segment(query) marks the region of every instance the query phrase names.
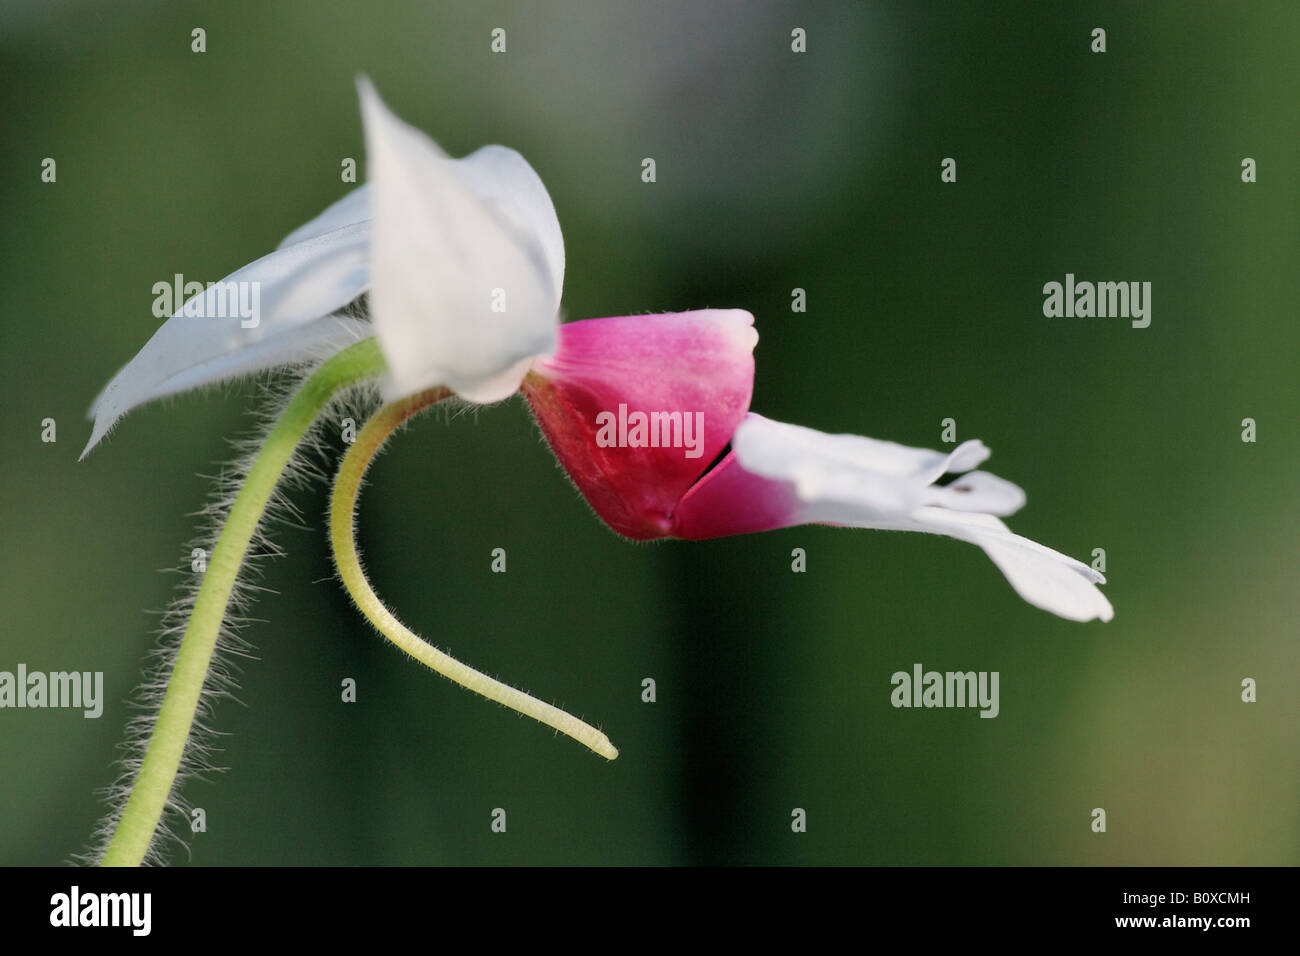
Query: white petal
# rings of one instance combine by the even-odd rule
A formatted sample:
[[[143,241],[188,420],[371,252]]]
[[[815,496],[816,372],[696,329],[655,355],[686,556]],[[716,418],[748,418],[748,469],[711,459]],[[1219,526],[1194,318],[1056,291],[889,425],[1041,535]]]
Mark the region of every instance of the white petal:
[[[205,360],[200,357],[173,374],[167,374],[165,360],[189,352],[184,331],[170,320],[160,329],[136,358],[119,372],[100,396],[91,411],[93,422],[92,433],[78,460],[84,459],[126,411],[153,399],[270,368],[319,358],[373,335],[373,329],[368,323],[336,315],[326,315],[297,327],[294,332],[260,340],[238,349],[213,355]]]
[[[1093,581],[1065,556],[1052,552],[1055,558],[1048,558],[1025,546],[1028,540],[1009,533],[1006,537],[988,536],[978,543],[1003,573],[1017,593],[1028,603],[1066,619],[1083,622],[1093,620],[1110,621],[1114,615],[1112,605]]]
[[[499,146],[484,149],[463,160],[449,160],[429,138],[392,114],[366,80],[359,81],[373,212],[371,314],[390,371],[383,390],[390,399],[442,384],[475,402],[502,400],[518,388],[529,358],[554,350],[563,268],[562,245],[554,212],[539,179],[523,159]]]
[[[498,145],[487,145],[460,160],[460,171],[468,188],[489,208],[510,223],[518,235],[536,243],[545,262],[552,283],[555,311],[559,310],[565,270],[565,254],[562,234],[554,206],[540,177],[517,151]]]
[[[347,226],[367,222],[371,219],[370,206],[369,184],[362,184],[332,204],[314,219],[295,230],[281,242],[277,248],[283,248]]]
[[[738,462],[745,470],[771,480],[790,482],[804,502],[835,502],[849,504],[869,515],[882,516],[909,512],[919,503],[921,486],[898,478],[900,458],[890,444],[850,435],[830,435],[811,429],[770,420],[749,412],[733,434],[732,443]]]
[[[929,485],[947,473],[963,473],[975,468],[990,457],[991,451],[977,438],[962,443],[945,457],[939,452],[895,446],[912,453],[918,461],[925,460],[929,461],[929,466],[920,468],[915,476]]]
[[[1095,585],[1105,578],[1085,564],[1012,533],[994,514],[1009,514],[1024,505],[1025,493],[1012,483],[983,472],[968,473],[944,488],[922,483],[951,470],[960,470],[987,458],[987,449],[978,442],[965,443],[948,456],[847,435],[826,435],[814,430],[771,421],[750,413],[738,428],[732,442],[741,467],[767,479],[790,482],[804,505],[797,518],[801,522],[943,534],[976,544],[988,554],[1024,601],[1071,620],[1112,619],[1113,608]]]
[[[820,459],[894,477],[910,478],[928,484],[946,473],[966,471],[977,466],[989,457],[990,451],[978,440],[965,441],[950,453],[907,446],[851,434],[829,434],[805,427],[777,422],[751,412],[742,427],[752,433],[754,442],[764,441],[774,448],[778,446],[801,450]],[[772,467],[781,467],[778,460],[772,462]]]
[[[849,434],[830,435],[817,430],[773,421],[750,412],[738,428],[732,442],[740,463],[746,470],[773,480],[790,481],[801,499],[811,503],[840,503],[880,517],[908,512],[927,501],[934,490],[925,487],[949,471],[965,471],[989,457],[989,450],[978,440],[966,441],[948,454]]]
[[[1106,582],[1104,576],[1085,564],[1012,532],[998,518],[984,514],[951,511],[943,508],[922,507],[909,518],[889,523],[835,522],[857,527],[924,532],[948,536],[979,545],[994,562],[1020,597],[1030,604],[1067,619],[1078,621],[1111,620],[1114,612],[1108,600],[1095,585]]]
[[[123,414],[135,407],[166,395],[316,355],[325,342],[347,344],[358,339],[359,323],[329,315],[364,292],[369,281],[368,259],[369,225],[365,222],[344,222],[365,200],[353,199],[354,193],[290,236],[280,248],[235,272],[189,300],[161,326],[135,357],[115,375],[92,404],[93,431],[82,458]],[[256,306],[245,319],[241,305]],[[302,328],[310,323],[318,323],[309,331]],[[335,215],[341,208],[350,215]]]
[[[1012,514],[1020,509],[1026,503],[1026,496],[1023,490],[1013,483],[986,472],[977,471],[965,474],[947,486],[932,486],[927,489],[923,499],[925,504],[938,506],[957,511],[980,512],[1004,516]]]
[[[981,547],[1001,570],[1018,594],[1029,603],[1070,620],[1085,621],[1096,619],[1109,622],[1113,616],[1113,607],[1095,584],[1105,583],[1104,576],[1087,565],[1035,542],[1014,534],[1000,521],[992,516],[953,512],[936,508],[923,508],[914,516],[920,525],[916,530],[930,530],[974,543]]]

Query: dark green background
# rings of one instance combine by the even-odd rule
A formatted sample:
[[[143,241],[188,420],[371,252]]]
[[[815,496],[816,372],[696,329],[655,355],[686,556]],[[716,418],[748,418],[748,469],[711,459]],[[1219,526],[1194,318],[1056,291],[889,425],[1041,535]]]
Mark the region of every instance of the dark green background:
[[[368,72],[392,108],[458,156],[490,141],[519,148],[548,184],[566,237],[569,317],[736,306],[753,311],[760,335],[754,409],[777,419],[934,448],[945,416],[995,450],[988,467],[1029,492],[1012,528],[1081,559],[1105,547],[1115,621],[1079,626],[1025,605],[977,548],[930,536],[804,528],[701,544],[628,545],[605,530],[563,478],[518,399],[453,421],[431,413],[395,440],[362,500],[361,540],[377,590],[419,631],[472,663],[597,722],[623,751],[614,764],[423,671],[373,636],[329,574],[322,483],[291,493],[303,522],[272,531],[287,557],[265,563],[238,698],[218,705],[222,773],[185,790],[209,821],[176,863],[620,863],[1295,864],[1300,857],[1296,470],[1300,10],[1294,4],[528,3],[249,3],[0,3],[0,286],[4,294],[0,668],[103,670],[109,707],[97,722],[68,711],[0,711],[0,863],[60,863],[86,848],[157,618],[174,593],[199,508],[259,394],[249,385],[183,396],[136,411],[82,464],[88,402],[154,331],[151,284],[176,274],[213,281],[263,253],[342,193],[340,159],[364,157],[354,78]],[[891,709],[889,675],[913,665],[1001,672],[1001,715]],[[1087,279],[1152,281],[1153,324],[1043,318],[1041,286],[1070,272]],[[508,54],[488,52],[494,26],[508,29]],[[343,677],[359,681],[359,703],[338,702]],[[492,548],[508,549],[508,574],[489,573]],[[790,573],[791,548],[807,548],[808,573]],[[939,161],[957,158],[958,183],[940,183]],[[1108,53],[1088,52],[1094,26],[1108,30]],[[1258,160],[1259,183],[1240,182],[1242,157]],[[508,833],[489,832],[492,808],[507,808]],[[1242,678],[1259,680],[1259,702],[1240,702]],[[791,288],[807,289],[808,313],[791,314]],[[1108,833],[1090,832],[1091,808],[1108,810]],[[808,833],[790,832],[791,808],[807,809]],[[792,27],[807,29],[808,53],[790,52]],[[657,679],[658,703],[640,702],[642,677]],[[43,157],[57,159],[57,184],[39,182]],[[644,156],[657,159],[658,183],[639,181]],[[57,419],[58,443],[40,442],[44,417]],[[189,52],[195,26],[207,29],[207,53]],[[1239,439],[1246,416],[1259,422],[1256,445]]]

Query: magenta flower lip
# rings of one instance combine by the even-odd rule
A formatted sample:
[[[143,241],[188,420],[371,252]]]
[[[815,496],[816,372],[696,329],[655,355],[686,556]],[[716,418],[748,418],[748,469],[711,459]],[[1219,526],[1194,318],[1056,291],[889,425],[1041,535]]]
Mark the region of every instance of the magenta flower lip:
[[[577,487],[605,523],[624,537],[645,540],[674,534],[677,503],[727,445],[750,405],[754,371],[753,348],[757,341],[752,315],[742,310],[702,310],[693,312],[639,315],[585,320],[560,325],[556,353],[537,359],[521,388],[546,438]]]

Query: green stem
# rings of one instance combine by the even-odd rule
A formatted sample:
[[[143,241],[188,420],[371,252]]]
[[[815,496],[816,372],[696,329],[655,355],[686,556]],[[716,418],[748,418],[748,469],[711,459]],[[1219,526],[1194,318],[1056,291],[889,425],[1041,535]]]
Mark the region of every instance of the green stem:
[[[272,429],[254,461],[231,508],[212,553],[169,676],[166,692],[139,770],[101,865],[107,866],[139,865],[146,855],[175,781],[232,590],[252,539],[274,489],[298,445],[321,411],[341,389],[383,372],[384,360],[374,339],[367,339],[329,358],[303,384]]]
[[[533,718],[574,739],[611,761],[619,754],[606,735],[572,715],[486,675],[440,651],[406,628],[377,596],[363,572],[356,547],[354,517],[361,483],[373,458],[393,431],[410,416],[452,394],[445,389],[438,388],[385,405],[366,423],[344,457],[334,483],[330,507],[330,538],[339,575],[358,608],[385,638],[429,668],[468,689]]]

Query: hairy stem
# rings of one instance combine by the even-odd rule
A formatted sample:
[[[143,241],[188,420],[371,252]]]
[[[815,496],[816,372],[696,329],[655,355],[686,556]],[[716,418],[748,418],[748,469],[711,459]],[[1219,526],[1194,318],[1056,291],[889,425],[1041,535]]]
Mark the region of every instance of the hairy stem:
[[[570,714],[481,673],[432,646],[404,626],[378,598],[361,568],[355,541],[354,517],[361,483],[371,461],[394,430],[411,415],[451,395],[446,389],[437,388],[384,406],[364,426],[343,459],[333,486],[330,508],[330,537],[337,569],[349,594],[367,619],[387,639],[426,666],[462,686],[566,734],[607,759],[614,760],[619,753],[604,734]]]
[[[140,865],[148,851],[177,776],[232,590],[252,539],[276,485],[298,445],[322,410],[341,389],[379,374],[385,366],[376,341],[369,338],[329,358],[305,381],[275,424],[249,470],[229,512],[212,553],[170,673],[167,688],[140,768],[101,864],[107,866]]]

